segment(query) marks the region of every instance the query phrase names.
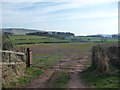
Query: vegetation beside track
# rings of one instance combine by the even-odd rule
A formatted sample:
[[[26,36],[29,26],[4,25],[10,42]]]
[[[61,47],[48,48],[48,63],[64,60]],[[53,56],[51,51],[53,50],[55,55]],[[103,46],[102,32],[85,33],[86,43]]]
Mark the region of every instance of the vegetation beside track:
[[[12,82],[10,82],[8,86],[2,87],[5,88],[13,88],[22,87],[26,85],[26,84],[30,82],[37,77],[43,73],[43,70],[37,69],[38,68],[34,68],[30,67],[32,68],[25,68],[25,75],[21,77],[19,77],[16,81]]]
[[[81,77],[87,86],[91,88],[91,87],[94,88],[118,88],[119,86],[118,87],[119,83],[119,78],[118,77],[120,76],[107,74],[103,73],[105,74],[101,73],[97,73],[94,69],[95,68],[91,67],[83,73],[82,72]]]
[[[119,82],[120,66],[119,68],[120,63],[119,59],[119,55],[118,50],[119,52],[119,45],[114,43],[115,44],[105,44],[105,43],[101,45],[97,45],[93,47],[92,52],[92,63],[91,67],[89,67],[86,71],[82,73],[82,77],[83,79],[89,87],[105,88],[120,88]]]

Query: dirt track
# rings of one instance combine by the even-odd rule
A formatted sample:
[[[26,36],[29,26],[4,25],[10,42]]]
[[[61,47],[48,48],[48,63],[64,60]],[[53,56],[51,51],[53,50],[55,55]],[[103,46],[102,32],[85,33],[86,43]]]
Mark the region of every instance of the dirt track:
[[[80,73],[78,72],[71,72],[70,75],[70,80],[68,84],[67,88],[86,88],[88,86],[85,86],[83,82],[80,78]]]
[[[54,72],[54,70],[50,69],[46,69],[48,70],[44,70],[46,71],[36,79],[31,82],[27,85],[26,86],[25,88],[47,88],[47,83],[49,79],[50,79]]]

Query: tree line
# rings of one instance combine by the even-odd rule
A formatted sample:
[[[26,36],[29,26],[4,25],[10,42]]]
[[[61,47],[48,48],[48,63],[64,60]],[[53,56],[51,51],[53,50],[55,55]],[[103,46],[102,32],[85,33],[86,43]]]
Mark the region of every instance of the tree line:
[[[28,33],[25,35],[35,35],[44,36],[57,38],[61,39],[65,39],[67,37],[74,36],[74,34],[69,32],[36,32],[32,33]]]

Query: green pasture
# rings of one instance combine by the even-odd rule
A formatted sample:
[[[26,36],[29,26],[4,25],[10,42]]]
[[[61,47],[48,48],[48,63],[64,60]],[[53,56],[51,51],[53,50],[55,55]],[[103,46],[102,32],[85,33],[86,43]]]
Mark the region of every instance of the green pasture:
[[[65,58],[70,58],[73,56],[71,55],[76,55],[76,53],[78,58],[80,54],[81,55],[89,55],[91,58],[91,54],[92,48],[93,46],[99,44],[97,43],[50,43],[46,44],[45,43],[41,44],[39,44],[35,45],[37,44],[26,45],[28,44],[24,45],[17,45],[18,48],[23,47],[28,48],[28,47],[32,49],[33,51],[36,50],[36,51],[41,49],[50,50],[66,50],[64,51],[57,51],[49,52],[49,51],[45,53],[43,52],[41,53],[37,52],[33,52],[33,64],[42,68],[46,68],[50,67],[59,61],[64,59]],[[112,44],[110,43],[98,43],[101,44]],[[75,50],[82,50],[80,51],[73,51]],[[90,62],[90,59],[89,60]]]
[[[36,43],[49,42],[67,42],[70,40],[64,40],[55,38],[45,37],[41,36],[29,35],[11,35],[9,36],[11,40],[14,44],[27,43]]]
[[[28,45],[30,44],[21,45],[17,45],[17,47],[29,47],[34,48],[35,47],[44,48],[42,49],[47,48],[45,49],[49,48],[48,49],[50,48],[59,49],[74,50],[87,50],[93,48],[91,47],[95,45],[99,43],[51,43],[45,44],[47,43],[43,43],[41,44],[32,44]]]
[[[63,40],[52,38],[44,38],[46,39],[41,38],[40,39],[28,40],[15,40],[12,42],[16,44],[23,43],[36,43],[49,42],[67,42],[69,40]]]
[[[41,36],[29,35],[10,35],[11,40],[20,39],[37,39],[44,38],[48,38],[46,37]]]
[[[59,61],[63,60],[64,59],[70,58],[74,58],[76,55],[79,59],[80,55],[91,55],[91,49],[93,45],[94,47],[95,43],[86,43],[88,44],[84,43],[58,43],[60,44],[56,43],[50,43],[52,44],[37,45],[18,45],[18,47],[28,47],[32,49],[33,50],[32,54],[33,52],[33,56],[32,60],[33,66],[36,65],[34,66],[38,66],[42,68],[46,68],[51,67],[56,63]],[[42,49],[43,50],[43,49],[46,50],[50,50],[50,53],[49,51],[47,52],[42,51],[42,52],[39,53],[40,50]],[[82,51],[77,51],[78,50],[84,50]],[[35,50],[38,52],[33,51]],[[60,49],[62,51],[59,51]],[[39,51],[37,51],[38,49]],[[57,49],[58,51],[56,51]],[[74,51],[75,49],[76,51]]]
[[[110,42],[114,42],[118,41],[118,39],[108,38],[95,37],[81,37],[75,36],[71,36],[72,39],[77,39],[83,41],[96,42],[98,42],[104,40]]]
[[[11,40],[14,44],[27,43],[35,43],[38,44],[36,43],[50,42],[71,42],[71,40],[66,40],[54,38],[42,36],[28,35],[11,35],[9,36]],[[100,37],[82,37],[72,36],[70,38],[74,39],[78,39],[80,41],[97,42],[103,41],[102,40],[102,38]],[[118,41],[118,39],[106,38],[105,40],[109,42],[114,42]]]
[[[33,66],[43,68],[51,68],[54,64],[60,60],[60,59],[59,55],[51,54],[52,55],[47,54],[43,53],[45,54],[33,54],[32,62]]]

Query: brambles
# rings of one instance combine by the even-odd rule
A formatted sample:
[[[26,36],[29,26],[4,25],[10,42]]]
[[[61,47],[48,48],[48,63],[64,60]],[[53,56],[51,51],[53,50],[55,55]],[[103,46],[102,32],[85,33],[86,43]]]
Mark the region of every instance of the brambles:
[[[11,41],[8,35],[3,35],[3,43],[2,41],[3,45],[3,50],[12,50],[14,47],[14,45]]]
[[[118,52],[119,50],[119,45],[117,44],[108,44],[104,43],[102,44],[100,46],[100,44],[93,47],[92,52],[92,66],[90,67],[81,75],[82,77],[85,81],[85,82],[88,86],[89,87],[105,88],[117,88],[119,87],[118,82],[119,84],[118,76],[119,78],[119,69],[120,71],[119,64],[120,66],[119,56],[120,56]]]
[[[115,68],[119,69],[120,61],[118,60],[119,56],[118,54],[120,53],[118,53],[119,47],[118,45],[97,45],[93,47],[92,54],[92,58],[93,62],[92,60],[92,66],[96,67],[94,68],[96,69],[100,72],[104,72],[111,73],[111,71],[114,67]]]

